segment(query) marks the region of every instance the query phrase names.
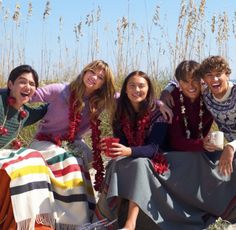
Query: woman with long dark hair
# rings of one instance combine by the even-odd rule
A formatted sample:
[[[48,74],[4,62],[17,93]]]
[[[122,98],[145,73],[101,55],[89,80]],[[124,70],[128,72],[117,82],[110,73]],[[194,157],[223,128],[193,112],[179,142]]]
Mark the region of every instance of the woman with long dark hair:
[[[161,147],[164,142],[167,128],[167,124],[161,113],[156,99],[151,81],[147,74],[141,71],[134,71],[126,77],[122,86],[121,93],[117,103],[117,107],[113,121],[113,128],[114,136],[120,138],[120,143],[113,143],[112,154],[117,158],[111,161],[107,169],[104,187],[96,209],[96,216],[99,220],[105,218],[109,222],[113,222],[118,216],[119,203],[121,199],[125,199],[129,200],[129,205],[128,216],[124,227],[127,229],[135,229],[137,216],[140,208],[144,211],[148,209],[146,202],[150,196],[149,181],[153,174],[160,173],[164,173],[168,167],[167,163],[161,154]],[[144,188],[147,192],[142,192]]]

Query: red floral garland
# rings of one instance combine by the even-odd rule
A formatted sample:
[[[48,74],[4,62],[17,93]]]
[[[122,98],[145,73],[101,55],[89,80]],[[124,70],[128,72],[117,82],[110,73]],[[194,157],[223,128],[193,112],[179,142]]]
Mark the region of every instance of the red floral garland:
[[[78,131],[79,125],[81,121],[81,115],[79,111],[75,112],[75,108],[79,105],[76,104],[78,103],[74,104],[75,99],[75,95],[73,94],[72,93],[70,99],[70,103],[69,120],[70,120],[69,127],[69,131],[66,138],[69,142],[74,142],[76,134]]]
[[[128,141],[129,146],[140,146],[144,144],[144,139],[146,135],[145,131],[149,128],[150,120],[150,114],[148,113],[146,113],[142,118],[138,119],[136,129],[135,129],[131,127],[131,123],[128,119],[127,117],[123,116],[121,122],[123,131]]]
[[[77,131],[78,133],[78,128],[81,121],[81,116],[80,112],[75,112],[76,104],[74,104],[74,98],[75,98],[74,94],[71,94],[69,104],[69,126],[68,133],[65,135],[58,135],[54,136],[51,134],[39,133],[36,135],[36,139],[42,141],[49,141],[57,145],[57,146],[61,146],[62,145],[62,141],[74,142]]]
[[[75,97],[73,93],[70,97],[70,103],[69,118],[70,122],[69,125],[68,134],[63,136],[64,135],[60,135],[54,136],[51,134],[47,134],[41,133],[37,134],[36,139],[42,141],[50,141],[58,146],[62,146],[62,141],[69,141],[67,142],[73,143],[75,139],[81,120],[81,116],[80,112],[75,112],[75,107],[78,105],[74,104],[74,99]],[[101,132],[99,128],[101,121],[96,117],[92,122],[90,119],[90,127],[92,131],[91,137],[92,141],[93,155],[93,166],[96,171],[95,178],[95,185],[94,187],[96,191],[99,191],[104,177],[104,171],[103,161],[101,157],[100,140],[100,138]]]
[[[167,160],[164,156],[163,154],[159,153],[157,154],[155,154],[154,158],[152,160],[153,166],[156,172],[160,174],[162,174],[168,171],[169,169],[169,165]]]
[[[122,129],[127,139],[129,146],[143,146],[146,135],[146,131],[150,126],[151,117],[149,113],[146,113],[142,118],[138,119],[136,127],[138,127],[136,129],[131,127],[131,124],[127,117],[122,117],[121,121]],[[152,160],[153,166],[154,168],[157,173],[162,174],[167,171],[168,171],[169,167],[168,163],[165,157],[161,153],[157,153]]]
[[[94,121],[90,120],[90,126],[92,130],[91,139],[92,139],[93,157],[93,165],[94,169],[96,169],[95,179],[94,188],[96,191],[100,191],[101,186],[104,178],[105,172],[105,171],[102,158],[101,155],[101,149],[100,145],[101,137],[100,139],[101,132],[99,128],[101,122],[102,121],[97,118]]]

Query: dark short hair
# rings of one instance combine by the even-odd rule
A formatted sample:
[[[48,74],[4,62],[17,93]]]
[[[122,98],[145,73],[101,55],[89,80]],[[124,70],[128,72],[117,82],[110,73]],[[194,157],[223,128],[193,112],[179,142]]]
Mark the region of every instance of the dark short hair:
[[[227,75],[231,74],[231,70],[227,61],[221,56],[209,56],[209,57],[203,60],[200,66],[199,71],[199,75],[203,78],[205,74],[209,73],[214,71],[222,73],[225,72],[226,76]]]
[[[25,73],[32,73],[34,81],[35,81],[36,89],[38,86],[39,82],[38,78],[39,79],[37,72],[29,65],[22,65],[15,67],[10,73],[8,80],[9,81],[7,82],[12,81],[12,83],[14,83],[16,79],[20,76]]]
[[[190,74],[192,74],[195,79],[196,75],[194,74],[197,69],[199,68],[200,64],[198,62],[191,60],[185,60],[181,62],[177,67],[175,71],[175,77],[177,81],[183,80],[181,81],[187,81],[187,76]]]

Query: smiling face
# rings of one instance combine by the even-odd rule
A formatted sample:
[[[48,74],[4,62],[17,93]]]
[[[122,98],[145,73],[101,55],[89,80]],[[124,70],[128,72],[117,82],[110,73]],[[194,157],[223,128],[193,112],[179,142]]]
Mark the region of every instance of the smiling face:
[[[216,98],[220,99],[224,96],[227,91],[228,87],[228,82],[229,78],[227,74],[215,71],[211,71],[210,73],[206,73],[203,77],[204,82],[207,84],[211,92]]]
[[[126,93],[131,103],[135,110],[136,111],[138,111],[139,107],[139,104],[146,99],[149,87],[148,88],[148,83],[146,79],[140,76],[136,75],[133,75],[129,80],[127,84],[126,91]]]
[[[13,83],[10,79],[8,82],[8,87],[10,91],[10,96],[14,97],[16,99],[16,103],[14,105],[15,108],[18,109],[24,104],[28,102],[35,92],[36,90],[36,86],[33,75],[32,73],[24,73],[17,77],[15,81]]]
[[[192,77],[192,74],[188,74],[185,81],[181,80],[179,81],[179,85],[184,95],[189,98],[192,102],[195,101],[196,98],[198,98],[201,92],[201,85],[200,80],[197,79]]]
[[[83,77],[83,82],[86,88],[85,93],[86,95],[90,95],[92,93],[96,90],[101,88],[103,85],[105,81],[105,73],[104,69],[99,69],[95,70],[90,70],[86,71]]]

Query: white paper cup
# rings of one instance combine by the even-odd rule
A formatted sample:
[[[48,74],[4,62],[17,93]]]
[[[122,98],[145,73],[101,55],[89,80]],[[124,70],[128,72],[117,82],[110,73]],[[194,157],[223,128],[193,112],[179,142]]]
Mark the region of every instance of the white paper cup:
[[[210,138],[210,142],[217,146],[218,148],[222,150],[224,146],[224,133],[220,131],[214,131],[213,133],[212,131]]]

